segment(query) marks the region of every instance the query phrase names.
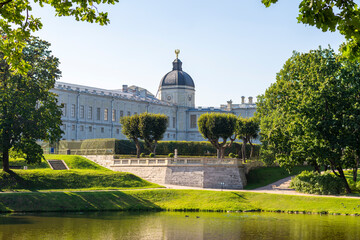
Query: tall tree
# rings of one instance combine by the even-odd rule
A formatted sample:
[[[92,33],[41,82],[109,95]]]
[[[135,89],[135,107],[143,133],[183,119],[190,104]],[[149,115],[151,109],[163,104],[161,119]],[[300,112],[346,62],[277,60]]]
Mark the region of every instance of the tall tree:
[[[261,138],[263,150],[267,156],[272,156],[280,165],[290,167],[296,164],[306,162],[315,165],[329,165],[335,175],[342,179],[346,187],[347,192],[351,192],[343,171],[351,158],[344,158],[344,150],[348,148],[357,154],[360,146],[356,134],[359,130],[360,71],[359,64],[341,60],[332,49],[320,49],[303,54],[295,52],[291,58],[286,62],[282,70],[277,74],[276,82],[267,89],[264,96],[259,97],[257,113],[260,118]]]
[[[237,138],[241,139],[243,141],[242,148],[242,156],[244,163],[246,160],[246,147],[247,143],[249,143],[251,147],[250,155],[250,159],[253,155],[253,148],[252,139],[256,139],[258,136],[259,128],[259,124],[255,117],[249,118],[242,118],[240,117],[237,122],[236,131]]]
[[[162,114],[158,114],[146,113],[146,112],[139,115],[139,128],[141,136],[141,139],[143,139],[145,143],[145,145],[155,156],[156,154],[156,149],[158,142],[158,141],[162,139],[164,134],[166,131],[168,123],[168,118],[166,115]]]
[[[55,11],[55,16],[74,16],[77,21],[86,21],[91,23],[95,22],[101,25],[105,25],[109,23],[108,14],[105,12],[99,12],[98,10],[101,4],[113,4],[119,0],[71,0],[67,1],[57,0],[36,0],[32,1],[26,0],[5,0],[0,2],[0,24],[1,34],[3,37],[0,41],[0,51],[5,59],[10,71],[14,71],[16,74],[21,73],[23,74],[30,69],[31,65],[26,62],[22,57],[22,50],[26,44],[26,40],[30,38],[31,32],[34,32],[42,28],[42,24],[40,19],[33,16],[31,12],[34,5],[38,5],[42,7],[46,5],[51,6]]]
[[[59,60],[53,56],[48,49],[50,44],[37,38],[30,38],[22,52],[24,61],[31,66],[31,70],[25,75],[14,75],[10,74],[10,67],[5,60],[0,61],[0,104],[1,108],[0,117],[0,152],[2,152],[3,170],[9,172],[9,151],[12,147],[16,151],[24,152],[27,163],[38,162],[43,158],[42,153],[42,149],[36,143],[37,140],[46,140],[53,142],[60,139],[62,132],[60,128],[61,122],[61,107],[57,105],[56,94],[49,92],[54,86],[55,80],[59,78],[61,73],[58,68]],[[4,57],[3,52],[0,57]]]
[[[121,125],[122,123],[122,132],[128,139],[133,140],[136,146],[137,154],[137,158],[139,158],[141,149],[140,148],[140,143],[139,141],[141,137],[141,133],[139,127],[140,123],[140,119],[139,115],[134,115],[132,116],[128,116],[122,117],[120,120]]]
[[[360,10],[355,0],[301,0],[299,6],[299,14],[297,18],[298,22],[312,26],[315,26],[323,31],[331,31],[333,32],[337,30],[345,37],[347,43],[342,46],[342,51],[347,58],[354,59],[360,59]],[[278,2],[278,0],[260,0],[267,7]]]
[[[237,119],[235,115],[231,114],[221,113],[205,113],[200,116],[198,120],[198,128],[203,137],[207,139],[217,150],[218,154],[217,155],[218,158],[224,158],[226,148],[231,146],[233,142],[236,138],[235,131]],[[230,142],[227,141],[230,140]]]

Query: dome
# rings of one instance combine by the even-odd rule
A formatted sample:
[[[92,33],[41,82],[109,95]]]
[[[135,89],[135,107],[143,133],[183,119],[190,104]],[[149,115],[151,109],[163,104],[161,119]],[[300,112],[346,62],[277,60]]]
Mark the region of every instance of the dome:
[[[182,70],[182,63],[177,57],[173,62],[173,70],[165,75],[162,79],[160,85],[160,87],[169,86],[186,86],[195,87],[194,83],[190,75],[183,71]]]

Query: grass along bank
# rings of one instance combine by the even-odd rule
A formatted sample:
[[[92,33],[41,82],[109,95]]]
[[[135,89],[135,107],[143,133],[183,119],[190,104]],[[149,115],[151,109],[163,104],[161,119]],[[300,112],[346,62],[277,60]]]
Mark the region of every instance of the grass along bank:
[[[158,190],[141,190],[86,192],[42,192],[20,193],[4,193],[0,194],[0,212],[31,212],[54,211],[125,211],[133,210],[152,211],[158,210],[181,211],[274,211],[298,213],[349,214],[356,215],[360,215],[359,198],[343,198],[327,197],[305,196],[283,195],[260,193],[226,191],[176,190],[160,189]]]
[[[67,164],[70,170],[52,170],[44,159],[40,164],[30,165],[28,170],[13,170],[12,174],[0,171],[0,191],[28,191],[51,190],[61,190],[78,189],[85,190],[104,189],[153,188],[159,188],[160,186],[144,180],[130,173],[116,172],[109,170],[81,156],[71,155],[45,155],[45,159],[61,159]],[[9,165],[18,166],[26,166],[24,159],[12,159]]]

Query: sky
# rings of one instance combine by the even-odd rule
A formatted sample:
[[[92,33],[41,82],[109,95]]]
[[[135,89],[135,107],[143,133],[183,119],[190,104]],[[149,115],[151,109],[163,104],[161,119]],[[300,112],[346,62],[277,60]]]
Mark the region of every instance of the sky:
[[[307,52],[320,46],[325,47],[329,45],[336,50],[345,39],[339,33],[323,32],[317,28],[297,23],[298,7],[300,0],[287,1],[283,0],[267,9],[262,5],[260,0],[224,0],[220,1],[210,0],[184,0],[180,1],[166,0],[121,0],[115,5],[104,5],[97,7],[101,11],[108,11],[110,24],[106,26],[76,21],[73,17],[55,17],[54,11],[48,7],[34,7],[33,13],[35,17],[40,17],[43,23],[43,29],[33,34],[51,43],[52,54],[59,58],[62,76],[59,81],[107,89],[121,89],[123,85],[134,85],[145,88],[156,95],[162,77],[172,69],[172,62],[175,58],[174,49],[180,49],[179,59],[183,62],[183,71],[187,72],[194,80],[196,92],[196,106],[209,107],[218,107],[231,99],[234,103],[240,103],[242,97],[257,96],[264,93],[271,83],[275,82],[276,75],[294,50],[300,52]]]

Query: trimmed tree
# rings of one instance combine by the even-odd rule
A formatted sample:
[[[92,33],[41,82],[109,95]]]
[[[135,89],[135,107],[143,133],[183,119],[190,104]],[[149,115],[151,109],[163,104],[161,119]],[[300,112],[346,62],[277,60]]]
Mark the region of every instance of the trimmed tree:
[[[158,142],[158,141],[162,139],[164,134],[166,131],[168,123],[168,117],[163,114],[143,113],[139,115],[139,130],[141,137],[142,140],[144,140],[146,148],[148,148],[150,152],[154,154],[155,157],[156,155],[156,149]]]
[[[51,55],[49,48],[50,44],[37,38],[31,38],[22,52],[24,61],[31,66],[31,70],[25,75],[14,75],[10,73],[10,67],[4,59],[3,61],[4,54],[1,54],[0,69],[0,104],[1,108],[0,117],[0,152],[2,152],[3,170],[9,172],[9,151],[12,147],[16,151],[24,154],[27,163],[36,163],[41,161],[43,157],[43,152],[40,146],[35,142],[38,140],[44,140],[52,142],[58,141],[61,137],[62,132],[60,128],[61,123],[61,106],[57,105],[57,99],[55,94],[49,91],[54,87],[55,80],[59,78],[61,73],[58,68],[59,60]]]
[[[217,150],[217,158],[224,158],[226,148],[231,146],[233,142],[236,138],[235,131],[237,119],[235,115],[231,114],[221,113],[205,113],[200,116],[198,120],[198,128],[203,137],[207,139]],[[230,142],[227,141],[230,140]]]
[[[255,117],[249,118],[242,118],[240,117],[237,122],[236,131],[237,138],[241,139],[243,141],[242,148],[242,158],[245,163],[246,159],[246,147],[247,143],[249,143],[251,147],[250,156],[249,155],[250,159],[253,155],[253,148],[252,139],[256,139],[258,136],[259,128],[259,124]]]
[[[122,117],[120,120],[121,125],[122,123],[122,132],[129,140],[133,140],[136,146],[137,158],[140,158],[140,153],[141,149],[140,148],[140,144],[139,140],[141,137],[141,135],[139,127],[140,123],[140,119],[139,115],[134,115],[132,116],[128,116]]]

